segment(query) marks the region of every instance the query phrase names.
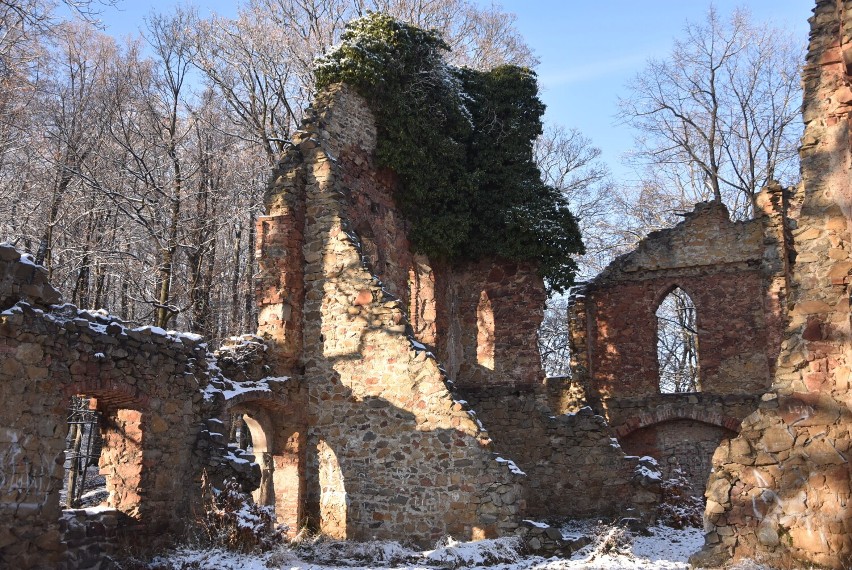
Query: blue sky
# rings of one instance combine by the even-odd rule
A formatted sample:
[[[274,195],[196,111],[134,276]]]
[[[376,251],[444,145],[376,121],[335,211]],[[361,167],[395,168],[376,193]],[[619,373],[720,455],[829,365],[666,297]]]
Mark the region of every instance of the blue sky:
[[[687,20],[701,21],[710,5],[709,0],[609,0],[605,2],[590,2],[586,0],[505,0],[502,4],[506,10],[516,14],[518,28],[541,60],[538,70],[543,99],[547,106],[546,120],[579,129],[603,151],[602,158],[609,164],[617,178],[631,177],[629,170],[621,165],[622,155],[632,148],[633,132],[629,127],[616,123],[617,99],[627,95],[625,84],[642,69],[649,58],[666,56],[670,52],[673,40],[680,35]],[[756,21],[772,22],[777,26],[790,28],[804,46],[807,41],[809,27],[807,21],[815,4],[808,0],[751,0],[747,1],[717,0],[714,5],[721,14],[730,14],[738,6],[747,6]]]
[[[602,157],[620,180],[632,175],[621,163],[622,155],[632,147],[633,133],[629,127],[617,124],[617,97],[626,95],[625,84],[642,69],[648,58],[666,56],[674,39],[680,35],[687,20],[700,21],[710,5],[710,0],[612,0],[593,2],[586,0],[502,0],[502,7],[517,16],[517,26],[541,61],[538,70],[543,99],[547,106],[546,120],[579,129],[603,151]],[[764,21],[792,29],[802,46],[807,42],[808,28],[807,20],[815,3],[808,0],[716,0],[715,5],[721,14],[730,14],[736,6],[747,6],[756,21]],[[151,2],[130,2],[122,0],[118,9],[105,9],[101,17],[109,34],[123,36],[138,29],[144,16],[152,10],[167,10],[178,3],[170,0]],[[198,3],[201,13],[214,11],[226,15],[236,14],[236,2],[219,1]]]

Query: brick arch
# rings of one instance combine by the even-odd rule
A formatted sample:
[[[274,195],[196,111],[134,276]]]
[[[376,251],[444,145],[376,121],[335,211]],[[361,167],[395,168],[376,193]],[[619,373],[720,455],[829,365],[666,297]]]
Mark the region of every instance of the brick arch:
[[[62,388],[63,400],[68,402],[72,396],[80,394],[96,398],[100,407],[131,409],[142,411],[148,409],[150,404],[149,397],[137,387],[123,382],[116,382],[112,380],[98,377],[87,377],[75,380]]]
[[[680,406],[670,408],[659,408],[638,414],[630,417],[619,425],[614,427],[614,431],[619,439],[626,437],[637,430],[665,422],[676,420],[693,420],[727,429],[736,433],[740,431],[741,420],[736,418],[705,410],[698,405]]]
[[[253,493],[254,500],[260,504],[274,506],[277,523],[288,527],[288,535],[293,536],[304,523],[306,444],[307,427],[303,414],[303,408],[297,407],[297,403],[288,398],[273,398],[268,391],[246,391],[228,399],[225,411],[227,418],[226,427],[230,430],[230,418],[232,414],[242,414],[252,436],[255,460],[261,467],[261,480],[259,488]]]
[[[652,315],[655,315],[660,305],[665,299],[670,294],[676,289],[678,288],[686,292],[690,299],[695,303],[695,295],[690,289],[677,280],[673,280],[657,291],[655,295],[652,310]]]

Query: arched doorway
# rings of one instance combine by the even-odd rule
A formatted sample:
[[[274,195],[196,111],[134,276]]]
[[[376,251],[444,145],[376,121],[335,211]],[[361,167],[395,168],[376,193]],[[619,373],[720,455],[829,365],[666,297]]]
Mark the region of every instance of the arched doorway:
[[[305,428],[301,423],[288,421],[293,419],[292,415],[273,408],[276,404],[260,401],[240,402],[230,409],[231,422],[242,422],[250,435],[246,451],[251,454],[261,470],[261,481],[259,487],[252,493],[255,503],[273,507],[277,524],[286,526],[288,535],[293,536],[302,525],[304,516],[305,477],[304,472],[305,440]]]

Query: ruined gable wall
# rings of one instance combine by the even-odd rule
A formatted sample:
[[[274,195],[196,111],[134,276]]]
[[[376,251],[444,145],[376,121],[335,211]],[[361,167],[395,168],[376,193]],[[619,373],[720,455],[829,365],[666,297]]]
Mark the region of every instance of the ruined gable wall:
[[[763,390],[768,384],[772,365],[779,349],[777,335],[773,336],[767,317],[775,323],[781,310],[779,301],[768,311],[763,302],[766,291],[780,273],[776,262],[768,263],[765,244],[769,215],[747,222],[731,222],[723,205],[705,202],[676,227],[652,233],[640,243],[634,251],[616,260],[600,275],[582,289],[572,311],[574,359],[586,372],[591,398],[598,400],[651,396],[659,393],[656,310],[666,295],[677,285],[685,290],[695,302],[699,335],[699,361],[702,392],[721,394],[752,394]],[[611,423],[618,426],[624,418],[610,416]]]
[[[79,537],[61,537],[59,495],[63,482],[63,465],[69,400],[72,395],[83,394],[96,398],[104,417],[102,429],[107,439],[101,466],[108,479],[109,505],[124,513],[136,530],[125,538],[153,543],[152,536],[170,538],[184,529],[190,509],[200,493],[201,458],[192,452],[205,406],[200,388],[207,376],[207,351],[195,336],[168,336],[151,329],[128,330],[117,321],[68,306],[54,307],[48,312],[20,302],[0,314],[0,476],[0,560],[14,568],[75,566],[65,556]],[[0,245],[0,275],[23,271],[12,248]]]
[[[757,408],[759,398],[770,382],[781,339],[779,332],[784,316],[783,304],[787,288],[786,192],[775,184],[759,194],[757,219],[732,223],[723,204],[701,203],[675,227],[651,233],[631,252],[615,260],[601,275],[575,291],[569,315],[574,376],[564,391],[582,385],[585,389],[584,400],[606,416],[627,454],[650,455],[658,459],[666,477],[679,468],[690,481],[696,494],[703,494],[710,470],[712,453],[722,440],[737,433],[740,421]],[[657,307],[675,286],[687,291],[695,305],[701,392],[692,394],[660,394],[657,348]],[[560,405],[571,404],[563,394]]]
[[[522,503],[517,478],[506,461],[498,461],[488,448],[489,438],[462,403],[453,400],[436,361],[407,334],[406,304],[388,291],[371,273],[350,213],[353,190],[381,182],[371,159],[375,143],[375,126],[365,103],[345,87],[337,87],[320,96],[302,129],[294,138],[295,145],[267,198],[273,216],[280,196],[292,190],[294,180],[302,181],[306,213],[302,248],[304,259],[303,349],[298,362],[308,391],[306,454],[306,516],[309,523],[331,536],[359,539],[404,537],[425,545],[446,534],[468,539],[510,533],[516,528]]]
[[[536,334],[545,299],[544,286],[533,265],[490,260],[452,267],[413,254],[405,236],[406,224],[392,199],[397,182],[393,174],[373,165],[375,128],[365,104],[346,89],[321,96],[307,125],[308,135],[298,135],[305,167],[320,172],[302,176],[313,186],[330,185],[337,193],[307,193],[309,218],[333,220],[333,212],[343,212],[339,224],[307,231],[316,238],[307,242],[304,250],[322,253],[327,264],[319,271],[308,261],[305,315],[324,315],[320,331],[305,320],[305,348],[324,342],[324,359],[338,358],[332,366],[342,382],[340,399],[379,396],[405,410],[412,410],[408,399],[411,355],[422,358],[423,351],[397,345],[406,330],[438,355],[459,396],[469,401],[495,442],[495,450],[518,462],[527,475],[523,480],[528,514],[601,515],[616,514],[629,505],[646,509],[657,498],[656,492],[637,489],[635,478],[636,458],[627,460],[602,419],[588,411],[558,419],[541,403],[538,392],[543,375],[536,345]],[[323,422],[340,422],[340,417],[356,417],[367,432],[359,445],[381,445],[378,455],[408,461],[407,440],[399,450],[387,430],[399,427],[399,420],[377,430],[374,421],[352,404],[339,404],[344,410]],[[329,497],[341,479],[325,466],[332,460],[327,448],[314,455],[309,471],[319,472],[319,488],[311,492],[309,510],[329,519],[335,518],[328,503],[322,502],[323,487]],[[370,507],[380,511],[372,527],[390,535],[389,522],[411,528],[404,515],[381,513],[389,507],[374,504]],[[441,523],[459,529],[466,515],[454,514]],[[318,373],[312,370],[312,352],[305,355],[312,387]],[[483,478],[489,471],[466,470],[471,481]],[[359,464],[357,441],[350,444],[351,461]],[[398,334],[396,348],[388,348],[387,332]],[[323,300],[317,291],[320,278],[325,280]],[[345,472],[342,478],[346,491],[352,493]],[[328,232],[339,232],[337,241],[327,239]],[[315,389],[327,400],[328,387]],[[364,268],[377,275],[381,282],[369,278]],[[384,404],[374,400],[375,414]],[[345,424],[327,429],[347,431]],[[309,446],[317,450],[318,434]],[[298,178],[292,172],[279,180]],[[444,485],[445,475],[434,479]],[[386,484],[376,472],[377,483]],[[416,484],[410,492],[422,492]],[[353,252],[351,242],[361,247]]]
[[[844,0],[818,0],[811,22],[810,48],[803,75],[805,132],[802,143],[802,207],[793,239],[796,256],[792,277],[790,322],[787,328],[771,390],[765,394],[759,410],[744,420],[740,434],[714,454],[714,472],[708,483],[706,521],[710,532],[698,562],[721,562],[730,557],[753,556],[784,562],[794,559],[835,568],[846,568],[852,561],[852,515],[849,511],[850,487],[850,371],[852,364],[850,345],[849,273],[852,269],[849,221],[852,214],[850,119],[852,88],[849,65],[852,60],[852,2]]]

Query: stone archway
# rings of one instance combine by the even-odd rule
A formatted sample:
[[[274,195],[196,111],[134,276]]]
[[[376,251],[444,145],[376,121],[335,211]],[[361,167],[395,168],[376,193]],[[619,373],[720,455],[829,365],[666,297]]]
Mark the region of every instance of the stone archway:
[[[242,418],[250,432],[252,444],[251,452],[261,469],[261,483],[252,495],[256,503],[274,507],[276,522],[288,528],[288,535],[293,536],[304,523],[305,472],[305,445],[306,427],[295,414],[280,409],[280,403],[262,400],[248,400],[235,403],[229,408],[229,416]]]
[[[722,441],[737,436],[739,422],[732,418],[722,418],[715,414],[708,414],[699,409],[691,409],[681,413],[674,413],[670,410],[665,413],[651,414],[642,419],[633,418],[628,424],[623,424],[616,431],[620,443],[626,454],[640,456],[650,456],[656,459],[665,478],[674,477],[677,469],[690,482],[695,496],[703,497],[712,466],[712,458],[715,451]]]

